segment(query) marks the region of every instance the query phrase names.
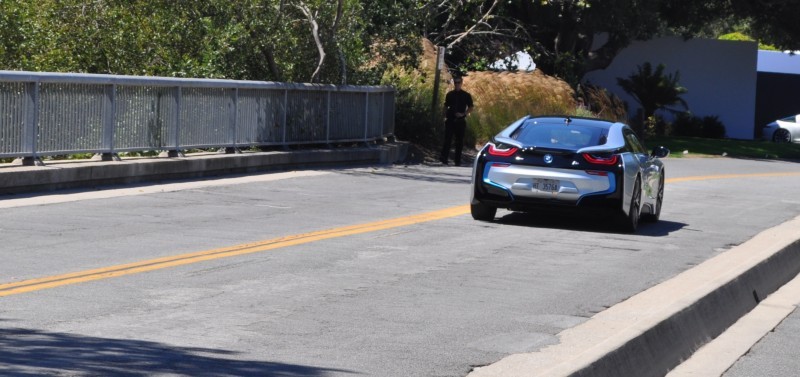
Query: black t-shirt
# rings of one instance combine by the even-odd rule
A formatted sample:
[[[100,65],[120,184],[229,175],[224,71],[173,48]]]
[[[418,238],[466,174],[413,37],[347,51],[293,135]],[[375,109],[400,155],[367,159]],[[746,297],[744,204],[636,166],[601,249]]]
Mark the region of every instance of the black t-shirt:
[[[463,90],[456,91],[455,89],[446,94],[444,105],[446,109],[446,118],[449,120],[462,119],[464,117],[458,118],[454,115],[457,113],[466,113],[468,107],[473,107],[473,101],[471,95],[467,92]]]

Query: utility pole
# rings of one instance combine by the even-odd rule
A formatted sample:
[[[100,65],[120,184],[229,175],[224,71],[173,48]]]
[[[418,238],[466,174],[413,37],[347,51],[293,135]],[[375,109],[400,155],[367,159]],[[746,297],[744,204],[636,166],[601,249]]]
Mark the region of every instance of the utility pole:
[[[437,119],[442,118],[438,112],[440,77],[441,71],[444,65],[445,47],[437,46],[437,56],[436,60],[432,101],[431,111],[432,121],[434,126],[438,125]]]

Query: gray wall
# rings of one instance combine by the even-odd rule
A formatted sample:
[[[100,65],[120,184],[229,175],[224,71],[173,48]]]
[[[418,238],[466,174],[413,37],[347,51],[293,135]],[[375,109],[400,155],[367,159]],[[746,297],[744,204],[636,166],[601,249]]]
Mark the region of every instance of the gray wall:
[[[666,64],[665,73],[680,72],[680,83],[689,90],[683,97],[693,114],[699,116],[717,115],[726,127],[727,137],[739,139],[750,139],[754,138],[757,71],[757,44],[753,42],[745,42],[699,39],[684,40],[679,37],[666,37],[644,42],[635,42],[619,54],[607,69],[591,72],[585,76],[585,81],[606,88],[628,103],[629,116],[634,116],[639,108],[638,103],[618,86],[615,80],[619,77],[626,78],[636,71],[636,66],[649,61],[654,67],[659,64]],[[662,113],[665,117],[669,118],[668,114]]]

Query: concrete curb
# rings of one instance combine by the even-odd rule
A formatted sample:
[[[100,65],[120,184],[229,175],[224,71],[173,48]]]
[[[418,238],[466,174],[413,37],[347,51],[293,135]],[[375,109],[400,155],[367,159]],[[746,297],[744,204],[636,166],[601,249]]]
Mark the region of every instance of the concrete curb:
[[[760,302],[758,306],[740,319],[719,336],[696,351],[691,357],[669,372],[666,377],[694,377],[721,376],[733,366],[763,338],[778,327],[787,318],[795,311],[800,303],[800,275]],[[779,359],[783,355],[774,355]]]
[[[73,160],[50,162],[45,166],[24,166],[9,164],[0,167],[0,194],[16,194],[118,184],[126,184],[166,180],[187,179],[233,174],[239,174],[269,171],[293,170],[324,167],[372,164],[388,164],[403,161],[408,149],[408,144],[403,142],[395,142],[387,144],[366,147],[242,153],[233,154],[203,153],[188,155],[184,157],[146,158],[135,158],[118,161]]]
[[[800,216],[776,227],[766,230],[740,245],[598,314],[582,324],[559,334],[560,343],[533,353],[511,355],[491,365],[475,369],[469,376],[473,377],[492,376],[664,376],[703,345],[716,337],[754,308],[763,299],[791,280],[800,273]]]

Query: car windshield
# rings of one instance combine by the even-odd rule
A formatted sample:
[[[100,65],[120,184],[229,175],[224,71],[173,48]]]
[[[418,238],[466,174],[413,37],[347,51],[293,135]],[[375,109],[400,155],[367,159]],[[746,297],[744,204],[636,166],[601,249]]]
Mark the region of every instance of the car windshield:
[[[606,128],[587,125],[582,125],[572,124],[568,125],[561,123],[554,124],[550,123],[526,122],[510,136],[528,146],[575,150],[586,147],[605,144],[608,131]]]

